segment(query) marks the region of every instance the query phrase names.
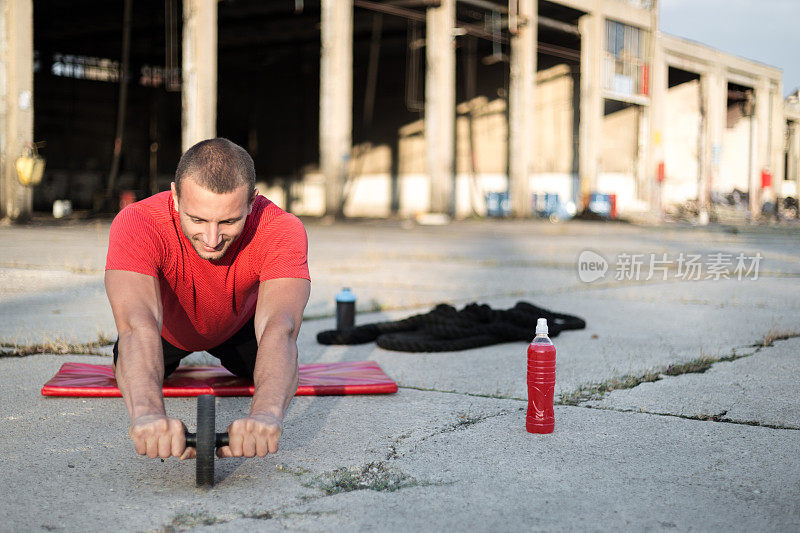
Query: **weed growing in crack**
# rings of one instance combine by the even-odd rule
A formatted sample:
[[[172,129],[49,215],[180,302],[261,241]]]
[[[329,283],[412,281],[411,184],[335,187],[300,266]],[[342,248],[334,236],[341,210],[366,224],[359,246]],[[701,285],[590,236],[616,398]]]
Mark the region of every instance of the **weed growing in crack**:
[[[162,531],[165,533],[171,533],[197,527],[217,524],[224,521],[205,512],[200,512],[196,513],[182,513],[175,516],[170,524],[164,527]]]
[[[161,533],[174,533],[199,528],[197,527],[225,524],[238,519],[270,520],[284,516],[267,511],[245,513],[241,512],[219,516],[213,516],[205,512],[191,513],[183,513],[176,515],[170,523],[161,529]]]
[[[705,421],[711,421],[718,422],[722,421],[724,416],[729,412],[725,410],[717,414],[701,414],[694,417],[698,420]]]
[[[399,457],[399,453],[396,446],[394,445],[390,445],[389,447],[389,451],[386,456],[386,460],[391,460],[395,459]]]
[[[405,440],[411,437],[412,433],[408,432],[394,439],[394,444],[389,444],[389,451],[385,457],[386,461],[395,459],[400,457],[400,453],[397,448],[398,445]]]
[[[556,404],[563,405],[575,406],[587,401],[598,400],[602,398],[605,394],[614,390],[629,389],[633,388],[643,383],[656,381],[660,379],[661,370],[657,370],[640,375],[627,374],[618,378],[612,378],[601,383],[582,386],[574,392],[562,394]]]
[[[800,331],[784,331],[770,330],[765,336],[761,342],[755,346],[765,347],[769,347],[773,346],[774,342],[778,340],[785,340],[793,338],[800,337]]]
[[[310,470],[300,467],[293,467],[283,464],[276,464],[276,468],[278,471],[290,474],[296,477],[301,477],[311,472]]]
[[[689,373],[703,373],[709,369],[714,363],[732,361],[752,354],[750,353],[737,355],[734,351],[731,355],[718,357],[703,355],[698,358],[688,362],[674,365],[670,365],[661,373],[670,376],[676,376]]]
[[[482,417],[478,417],[472,416],[468,413],[460,413],[458,416],[458,421],[453,425],[453,429],[458,429],[472,425],[484,419]]]
[[[327,495],[363,490],[370,490],[388,492],[393,492],[405,487],[414,486],[419,484],[416,480],[397,470],[386,466],[384,462],[373,462],[360,467],[339,468],[320,475],[309,485],[320,489]]]

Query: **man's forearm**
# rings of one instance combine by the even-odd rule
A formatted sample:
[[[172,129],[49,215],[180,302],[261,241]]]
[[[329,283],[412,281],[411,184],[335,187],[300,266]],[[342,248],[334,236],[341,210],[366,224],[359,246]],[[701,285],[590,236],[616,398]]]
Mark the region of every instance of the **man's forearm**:
[[[131,420],[146,415],[158,414],[165,415],[165,410],[162,390],[164,371],[164,367],[160,335],[157,331],[146,328],[135,328],[120,334],[118,344],[119,354],[116,367],[116,379],[130,416]]]
[[[251,415],[261,413],[272,415],[282,419],[285,411],[288,407],[297,389],[298,381],[298,373],[296,335],[290,330],[283,328],[272,328],[268,326],[263,333],[260,340],[254,374],[255,391],[250,410]]]

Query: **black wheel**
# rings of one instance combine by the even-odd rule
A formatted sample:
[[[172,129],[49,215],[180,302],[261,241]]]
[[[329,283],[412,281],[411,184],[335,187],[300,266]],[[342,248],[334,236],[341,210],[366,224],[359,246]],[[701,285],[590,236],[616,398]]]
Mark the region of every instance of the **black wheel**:
[[[202,395],[198,397],[197,412],[196,460],[196,483],[198,487],[210,487],[214,485],[214,464],[216,443],[215,422],[215,395]]]

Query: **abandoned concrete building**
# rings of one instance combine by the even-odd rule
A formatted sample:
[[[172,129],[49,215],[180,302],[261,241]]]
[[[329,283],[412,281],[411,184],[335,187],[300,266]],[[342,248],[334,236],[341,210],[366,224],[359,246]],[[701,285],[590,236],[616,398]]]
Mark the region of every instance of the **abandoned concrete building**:
[[[255,160],[261,192],[296,215],[404,218],[428,212],[457,217],[486,214],[489,196],[507,198],[508,214],[521,218],[541,214],[543,198],[571,214],[590,206],[593,198],[609,198],[618,213],[659,212],[690,202],[699,221],[706,221],[716,205],[734,200],[752,217],[797,195],[800,183],[800,105],[796,94],[784,101],[781,70],[659,32],[657,0],[126,0],[112,1],[0,0],[0,218],[24,219],[34,212],[50,212],[56,200],[69,200],[76,210],[99,210],[167,189],[181,152],[205,137],[224,136],[246,147]],[[23,186],[17,158],[37,152],[47,160],[40,184]]]

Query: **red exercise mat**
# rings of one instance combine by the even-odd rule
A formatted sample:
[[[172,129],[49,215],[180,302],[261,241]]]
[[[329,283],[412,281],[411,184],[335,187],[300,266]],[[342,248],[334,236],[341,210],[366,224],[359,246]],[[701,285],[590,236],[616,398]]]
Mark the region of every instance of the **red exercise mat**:
[[[394,394],[398,388],[396,383],[384,373],[377,363],[371,361],[299,364],[299,385],[296,395]],[[163,382],[163,397],[187,397],[209,394],[220,396],[252,396],[255,388],[250,380],[235,376],[221,366],[181,366]],[[46,396],[121,397],[111,366],[80,363],[64,363],[56,375],[43,386],[41,393]]]

